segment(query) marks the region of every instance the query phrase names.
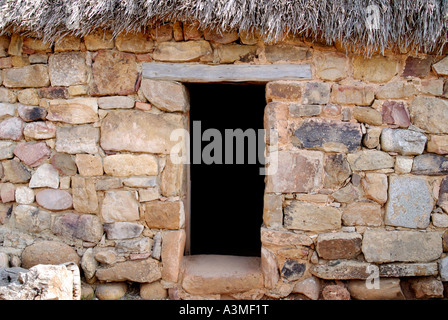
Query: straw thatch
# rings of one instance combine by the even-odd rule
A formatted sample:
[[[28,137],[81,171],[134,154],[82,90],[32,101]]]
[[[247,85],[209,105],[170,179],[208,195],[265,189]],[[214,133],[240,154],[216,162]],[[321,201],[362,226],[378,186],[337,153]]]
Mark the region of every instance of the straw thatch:
[[[328,43],[338,41],[344,44],[354,43],[367,50],[378,49],[382,50],[395,46],[414,49],[421,52],[432,52],[443,47],[447,41],[448,33],[448,0],[0,0],[0,32],[4,34],[12,32],[31,33],[51,41],[69,33],[82,36],[97,28],[112,29],[115,35],[125,30],[139,30],[157,22],[170,21],[199,21],[201,27],[215,27],[223,29],[258,30],[267,41],[280,39],[285,32],[290,32],[320,39]]]

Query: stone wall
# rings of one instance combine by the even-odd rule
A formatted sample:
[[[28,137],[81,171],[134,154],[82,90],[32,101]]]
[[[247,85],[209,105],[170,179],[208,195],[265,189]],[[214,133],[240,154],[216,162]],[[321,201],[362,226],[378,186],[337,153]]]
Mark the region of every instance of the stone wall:
[[[245,34],[202,31],[191,25],[175,23],[164,25],[147,33],[119,35],[114,40],[111,34],[99,30],[81,39],[69,36],[52,45],[18,35],[0,37],[0,160],[0,245],[0,261],[4,266],[30,268],[36,264],[75,261],[81,266],[84,281],[95,285],[98,295],[108,283],[124,282],[140,284],[142,298],[176,298],[195,298],[182,289],[180,272],[186,237],[186,167],[172,164],[168,154],[175,143],[168,138],[174,129],[187,127],[189,104],[187,89],[180,83],[141,78],[142,64],[154,62],[197,62],[203,64],[310,64],[313,78],[301,81],[270,81],[266,85],[265,129],[278,133],[278,174],[267,177],[263,216],[261,262],[264,286],[256,296],[279,298],[298,296],[313,299],[442,298],[448,274],[447,258],[448,198],[448,108],[445,77],[448,73],[448,60],[436,56],[389,52],[367,59],[333,46],[312,43],[307,39],[288,37],[282,43],[269,44]],[[380,289],[366,290],[366,282],[375,285],[379,281]],[[124,295],[123,285],[119,283],[117,291]]]

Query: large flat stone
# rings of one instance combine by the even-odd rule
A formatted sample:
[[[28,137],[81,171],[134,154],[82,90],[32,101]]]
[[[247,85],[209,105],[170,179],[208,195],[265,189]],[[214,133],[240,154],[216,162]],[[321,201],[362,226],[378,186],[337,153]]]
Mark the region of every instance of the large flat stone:
[[[62,127],[57,126],[56,133],[56,151],[63,152],[71,154],[82,153],[89,153],[93,154],[98,153],[98,149],[97,144],[99,140],[99,129],[89,125],[80,125],[82,126]]]
[[[156,176],[158,172],[158,168],[157,159],[153,156],[144,154],[140,155],[122,154],[118,154],[105,157],[103,161],[104,163],[104,172],[109,175],[114,176],[118,176],[122,177],[143,175]]]
[[[327,231],[340,229],[341,225],[341,211],[337,208],[326,206],[322,206],[310,203],[299,201],[292,201],[292,203],[284,208],[284,227],[288,229],[311,231]]]
[[[139,220],[139,212],[138,203],[136,199],[135,192],[124,190],[119,190],[115,191],[106,191],[104,199],[102,205],[101,212],[104,222],[109,223],[117,222],[122,221],[135,221]]]
[[[54,54],[49,57],[49,74],[52,87],[53,86],[69,86],[83,84],[87,83],[88,77],[88,69],[86,64],[85,53],[75,52],[66,52]]]
[[[158,261],[150,258],[149,259],[132,261],[120,262],[110,267],[97,269],[96,276],[100,281],[113,282],[129,281],[143,283],[153,282],[161,278],[161,273]]]
[[[182,286],[184,290],[191,294],[199,295],[222,294],[235,293],[248,291],[252,289],[263,287],[263,279],[260,266],[260,258],[254,257],[225,256],[215,255],[194,255],[185,257],[185,268],[182,282]]]
[[[50,80],[48,72],[48,66],[41,64],[36,64],[17,68],[5,69],[3,72],[3,83],[5,87],[12,88],[16,88],[45,87],[50,85]]]
[[[444,175],[448,174],[448,158],[444,156],[430,153],[426,153],[418,156],[414,158],[414,160],[411,172],[417,175],[428,175],[433,176]]]
[[[141,111],[116,110],[111,112],[104,118],[101,128],[101,145],[104,150],[158,153],[169,154],[172,147],[178,143],[178,141],[170,141],[170,136],[173,130],[183,128],[183,123],[182,116],[177,114],[152,114]]]
[[[388,225],[412,228],[425,228],[429,225],[431,212],[434,206],[434,202],[432,196],[432,189],[424,178],[414,177],[391,176],[389,178],[389,199],[386,205],[385,223]]]
[[[367,279],[372,273],[370,269],[372,265],[370,263],[353,260],[336,260],[334,261],[330,261],[324,264],[320,264],[311,266],[310,271],[312,274],[319,278],[331,280],[338,280],[361,279]]]
[[[80,258],[74,249],[67,245],[61,242],[55,241],[39,241],[27,247],[23,252],[21,257],[22,259],[22,267],[28,269],[36,265],[41,264],[59,264],[73,261],[78,265]]]
[[[162,279],[166,281],[177,282],[183,259],[184,251],[185,247],[186,235],[185,230],[181,229],[182,230],[171,231],[167,231],[163,233],[162,243],[161,258],[163,262],[162,273]]]
[[[381,277],[409,277],[432,276],[436,276],[438,273],[438,266],[437,262],[432,262],[428,263],[393,263],[383,264],[379,266],[379,273]]]
[[[413,124],[418,127],[430,133],[441,134],[448,133],[448,102],[444,99],[434,97],[420,96],[415,98],[409,107],[410,114]]]
[[[353,171],[374,170],[391,168],[394,167],[394,158],[385,152],[374,150],[365,150],[347,155],[347,159]]]
[[[154,51],[153,55],[153,59],[157,61],[178,62],[182,62],[195,61],[199,60],[203,56],[212,53],[212,49],[209,43],[203,40],[197,41],[175,42],[165,42],[159,43]]]
[[[438,259],[442,253],[442,238],[438,232],[402,231],[367,230],[363,236],[362,250],[366,261],[378,263],[396,262],[429,262]]]
[[[405,129],[399,129],[383,128],[381,136],[381,146],[382,150],[389,152],[396,152],[402,155],[417,155],[422,154],[425,148],[426,143],[427,139],[424,133]]]
[[[98,104],[96,99],[90,98],[74,98],[76,99],[64,100],[49,100],[48,114],[46,118],[48,120],[68,123],[71,124],[77,124],[92,123],[98,121]]]
[[[303,192],[312,192],[322,187],[323,183],[323,153],[318,151],[299,150],[301,151],[278,151],[278,167],[275,174],[269,175],[267,177],[267,187],[266,192],[278,192],[282,193]],[[274,163],[270,165],[276,165]]]
[[[160,109],[164,111],[173,112],[177,111],[182,112],[186,112],[189,108],[189,99],[187,91],[184,85],[178,82],[166,81],[160,81],[148,79],[143,79],[141,85],[141,90],[143,94],[148,100],[151,104]]]
[[[323,258],[328,260],[341,259],[352,259],[356,257],[361,252],[361,248],[362,236],[358,233],[340,232],[335,233],[327,233],[319,234],[317,240],[317,244],[316,249],[319,256]]]
[[[330,152],[353,152],[360,148],[362,136],[360,125],[355,123],[343,122],[321,121],[319,120],[311,119],[303,122],[294,133],[295,136],[298,140],[298,145],[300,148],[315,149]]]
[[[99,217],[95,215],[88,214],[66,213],[65,214],[59,215],[55,218],[53,223],[51,229],[54,234],[69,238],[80,239],[84,241],[95,243],[99,242],[101,240],[103,233],[103,227]]]
[[[152,201],[145,204],[145,220],[148,227],[153,228],[168,229],[173,230],[182,228],[184,226],[185,218],[183,203],[179,201],[174,202]]]

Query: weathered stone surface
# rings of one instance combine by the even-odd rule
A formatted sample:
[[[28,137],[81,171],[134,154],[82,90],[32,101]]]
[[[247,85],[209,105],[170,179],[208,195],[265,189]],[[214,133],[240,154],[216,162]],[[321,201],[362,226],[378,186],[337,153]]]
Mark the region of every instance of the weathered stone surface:
[[[68,99],[69,97],[68,87],[46,87],[38,89],[38,94],[40,98],[45,99]]]
[[[385,101],[382,106],[382,119],[383,123],[394,125],[403,128],[408,128],[411,123],[409,114],[403,102],[389,101]]]
[[[21,119],[17,117],[13,117],[8,119],[7,119],[0,122],[0,139],[4,139],[17,141],[22,139],[23,137],[22,133],[23,129],[23,123]]]
[[[134,192],[123,190],[117,191],[106,191],[104,199],[102,205],[101,212],[104,222],[109,223],[117,222],[122,221],[134,221],[139,220],[139,212],[138,203],[135,196]]]
[[[166,281],[177,282],[181,267],[183,258],[184,251],[185,247],[186,235],[184,230],[179,230],[177,231],[167,231],[163,233],[162,240],[162,244],[161,257],[163,264],[162,271],[162,279]]]
[[[304,234],[300,234],[288,231],[281,230],[273,230],[261,227],[261,241],[264,245],[287,246],[294,246],[298,245],[309,246],[313,244],[313,240],[308,236]]]
[[[268,82],[266,86],[266,98],[267,102],[276,101],[294,101],[300,99],[302,95],[302,87],[299,82],[289,81],[285,81],[276,81]]]
[[[324,168],[325,172],[324,185],[325,188],[333,188],[340,187],[349,177],[351,173],[350,166],[346,159],[345,155],[341,154],[329,154],[326,159]]]
[[[350,294],[346,287],[342,285],[337,284],[335,285],[328,285],[323,288],[322,292],[322,296],[323,300],[349,300],[351,299]]]
[[[260,258],[254,257],[224,256],[214,255],[194,255],[183,258],[186,260],[182,286],[184,290],[191,294],[205,295],[212,294],[221,294],[242,292],[261,287],[263,283],[260,265]]]
[[[381,85],[376,93],[376,99],[406,99],[418,94],[418,90],[414,83],[410,83],[405,81],[393,81],[395,82],[390,82],[384,85]]]
[[[380,204],[384,204],[387,200],[388,182],[386,174],[376,173],[366,173],[365,177],[361,182],[364,192],[366,198],[370,199],[379,203]]]
[[[415,155],[422,154],[425,148],[426,143],[427,139],[425,135],[419,132],[405,129],[400,129],[384,128],[381,135],[381,146],[382,150],[389,152],[396,152],[402,155]]]
[[[13,142],[9,141],[0,141],[0,160],[9,159],[13,158],[13,155],[14,157],[13,151],[16,145]]]
[[[39,241],[25,248],[21,256],[22,262],[22,268],[29,269],[34,266],[40,264],[46,264],[55,265],[72,261],[79,265],[80,258],[74,249],[67,245],[61,242],[55,241]]]
[[[45,87],[50,85],[50,79],[48,73],[48,66],[41,64],[36,64],[17,68],[7,69],[3,71],[3,83],[5,87],[10,88],[16,88]]]
[[[169,229],[173,230],[182,228],[185,222],[185,216],[183,204],[181,201],[172,202],[153,201],[151,202],[145,203],[145,220],[149,228]]]
[[[389,200],[386,206],[385,223],[388,225],[399,226],[411,228],[425,228],[429,225],[430,214],[434,205],[430,188],[426,181],[422,178],[410,177],[390,176],[389,187]]]
[[[341,80],[347,76],[348,64],[348,60],[346,54],[339,53],[333,52],[315,52],[313,56],[315,61],[316,73],[322,80],[337,81]]]
[[[29,183],[29,188],[40,188],[47,187],[55,189],[59,188],[59,176],[57,171],[52,165],[48,163],[44,163],[36,169],[36,170],[33,174]]]
[[[395,165],[394,169],[397,174],[410,173],[412,169],[413,163],[413,157],[407,156],[397,156],[396,158]]]
[[[17,98],[13,91],[5,88],[1,86],[0,91],[0,102],[2,102],[1,107],[2,105],[2,112],[3,116],[7,112],[3,111],[3,109],[8,107],[10,108],[9,110],[15,106],[11,105],[9,105],[15,103],[17,100]],[[11,112],[8,114],[13,115],[15,114],[10,114]]]
[[[351,104],[362,106],[370,106],[374,99],[374,91],[373,87],[368,86],[364,86],[338,85],[333,85],[331,96],[331,102],[338,104],[347,105],[353,105]]]
[[[103,175],[103,167],[101,158],[99,155],[81,154],[77,154],[75,158],[75,162],[81,176],[99,176]]]
[[[322,111],[322,106],[318,105],[304,105],[291,103],[289,106],[289,112],[291,116],[298,117],[309,117],[313,116],[320,115]]]
[[[11,183],[4,183],[0,185],[0,193],[1,199],[3,203],[14,202],[15,200],[15,186]]]
[[[438,199],[437,204],[439,206],[446,212],[448,212],[448,179],[446,176],[442,181],[440,186]]]
[[[84,37],[84,43],[88,51],[95,51],[109,49],[113,49],[114,47],[114,41],[112,33],[112,31],[108,30],[106,30],[96,29]]]
[[[312,192],[322,187],[323,181],[322,173],[323,163],[323,153],[316,151],[299,150],[301,151],[278,151],[278,168],[275,174],[268,175],[267,180],[267,187],[266,192],[281,193],[304,192]],[[300,167],[300,171],[296,169]]]
[[[428,262],[439,258],[442,252],[442,241],[440,235],[436,232],[402,231],[392,231],[370,230],[366,230],[363,237],[362,250],[366,261],[371,262],[381,263],[398,261],[405,262]],[[395,245],[400,242],[400,246]]]
[[[369,226],[378,226],[382,225],[383,217],[381,205],[375,202],[369,201],[358,201],[348,205],[343,209],[342,218],[343,225],[348,226],[356,226],[360,225]]]
[[[72,196],[68,192],[64,190],[45,189],[40,191],[36,195],[36,201],[38,204],[46,209],[53,211],[65,210],[72,207]]]
[[[135,33],[128,33],[122,32],[117,36],[115,40],[115,44],[118,50],[126,52],[137,53],[146,53],[152,51],[154,47],[154,42],[150,39],[150,35],[141,32]]]
[[[16,111],[16,106],[15,104],[7,103],[0,103],[0,118],[3,118],[7,116],[14,116]],[[0,90],[3,89],[4,88],[0,88]],[[1,95],[1,91],[0,91],[0,95]]]
[[[373,150],[364,150],[366,151],[361,151],[347,155],[347,159],[353,171],[374,170],[389,168],[394,167],[394,158],[388,154],[384,152]]]
[[[198,41],[172,42],[165,42],[159,43],[154,51],[153,55],[153,59],[159,61],[178,62],[198,61],[201,57],[212,53],[212,49],[209,42],[202,40]]]
[[[109,96],[105,97],[102,97],[98,98],[98,104],[99,108],[104,109],[131,109],[133,108],[135,103],[134,99],[131,98],[127,96]]]
[[[49,75],[52,86],[69,86],[83,84],[87,83],[88,77],[88,69],[86,63],[85,54],[80,52],[65,52],[63,53],[57,53],[50,56],[48,61],[49,65]]]
[[[64,100],[50,100],[49,103],[48,114],[46,118],[49,120],[63,122],[71,124],[79,124],[90,123],[94,122],[98,120],[98,107],[97,100],[92,98],[74,98],[76,99]]]
[[[140,188],[156,187],[158,183],[157,178],[156,176],[146,177],[135,177],[137,176],[133,177],[123,178],[122,181],[123,185],[130,187],[142,187]]]
[[[120,299],[126,294],[127,290],[127,284],[124,282],[114,282],[110,283],[101,283],[96,286],[95,291],[95,296],[100,300],[118,300]]]
[[[30,205],[19,205],[14,208],[13,212],[15,221],[15,228],[21,231],[27,232],[38,233],[50,229],[51,217],[49,212]]]
[[[104,170],[106,174],[113,176],[119,176],[123,177],[130,176],[147,175],[151,176],[153,175],[157,175],[158,171],[158,167],[156,158],[151,155],[141,154],[143,155],[120,154],[108,156],[104,158]]]
[[[145,227],[141,224],[129,222],[116,222],[114,223],[108,223],[104,225],[104,229],[106,233],[108,239],[113,240],[117,240],[133,238],[139,237]]]
[[[446,257],[444,258],[439,260],[439,269],[442,282],[443,281],[448,281],[448,258]],[[435,273],[434,275],[436,275]]]
[[[139,293],[141,298],[145,300],[163,300],[167,298],[168,294],[167,289],[164,288],[160,281],[155,281],[157,282],[149,283],[145,283],[141,284]]]
[[[412,169],[411,173],[419,175],[432,175],[430,176],[444,175],[448,174],[448,158],[441,155],[426,153],[428,154],[423,154],[416,157],[415,156]]]
[[[448,154],[448,136],[444,136],[432,135],[428,141],[427,146],[427,152],[432,153],[440,154],[444,155]]]
[[[448,75],[448,59],[446,58],[444,58],[442,59],[433,65],[433,70],[439,75]]]
[[[314,275],[319,278],[331,280],[333,279],[337,280],[366,279],[372,274],[369,267],[372,266],[370,263],[353,260],[337,260],[335,261],[331,261],[325,264],[311,265],[310,272]]]
[[[448,228],[448,216],[447,214],[439,213],[433,213],[431,216],[432,223],[435,227],[444,228]]]
[[[76,176],[71,179],[72,184],[73,206],[76,211],[80,213],[96,213],[98,210],[98,198],[96,193],[96,189],[94,180],[87,178],[78,177]]]
[[[356,56],[353,61],[353,74],[354,78],[365,81],[376,82],[387,82],[393,78],[397,74],[398,70],[398,62],[395,58],[380,56],[376,56],[369,58],[365,58],[361,56]]]
[[[269,194],[264,194],[263,217],[263,222],[266,227],[281,227],[283,224],[283,211],[282,207],[283,199],[281,195]]]
[[[146,283],[153,282],[161,278],[161,274],[160,269],[158,265],[158,261],[150,258],[149,259],[143,260],[129,261],[117,263],[111,267],[98,269],[96,273],[96,277],[101,281],[111,282],[116,281],[130,281],[135,282]]]
[[[220,63],[232,63],[236,61],[240,61],[247,62],[253,61],[256,56],[256,52],[257,48],[256,46],[245,45],[235,44],[230,44],[226,45],[222,45],[217,48],[216,51]]]
[[[100,241],[103,234],[103,227],[99,217],[95,215],[86,214],[68,213],[56,216],[51,228],[52,232],[60,236],[84,240],[89,242],[96,243]]]
[[[448,102],[443,99],[438,98],[434,97],[420,96],[415,98],[409,107],[410,115],[414,125],[426,131],[426,132],[438,134],[439,133],[448,133]]]
[[[161,174],[160,181],[160,189],[162,194],[167,197],[174,196],[182,195],[186,192],[186,188],[185,184],[186,178],[186,169],[185,165],[181,164],[174,164],[168,156],[164,169]]]
[[[159,109],[164,111],[173,112],[177,111],[182,112],[186,112],[189,108],[189,99],[187,91],[184,85],[181,84],[181,83],[169,81],[159,81],[148,79],[143,79],[141,84],[141,88],[143,95],[147,98],[150,103]]]
[[[307,82],[304,87],[304,91],[302,101],[303,104],[308,104],[312,105],[317,104],[325,104],[329,103],[331,86],[327,83],[311,82]]]
[[[262,245],[261,252],[261,269],[264,279],[264,286],[270,289],[274,288],[279,281],[280,280],[280,276],[277,264],[277,260],[275,254],[263,246]]]
[[[49,158],[51,151],[45,142],[40,142],[36,143],[32,142],[21,143],[16,146],[14,150],[14,154],[23,162],[27,165],[33,167],[39,166],[42,162]]]
[[[304,263],[300,263],[296,260],[292,259],[286,259],[280,271],[281,272],[281,276],[288,281],[296,281],[300,279],[304,274],[306,270],[306,264]]]
[[[136,84],[138,76],[137,64],[134,55],[117,51],[107,51],[100,51],[96,56],[92,68],[93,79],[92,92],[93,95],[127,95],[136,92]]]
[[[112,111],[104,118],[101,128],[101,145],[104,150],[119,151],[158,153],[168,154],[173,146],[179,142],[170,140],[170,136],[173,130],[183,128],[182,116],[175,114],[152,114],[141,111],[124,111],[119,110]]]
[[[239,37],[238,33],[236,30],[232,31],[226,31],[210,29],[209,28],[204,30],[204,36],[205,40],[211,41],[217,43],[223,44],[227,44],[236,41]]]
[[[379,267],[379,275],[382,277],[409,277],[426,276],[437,275],[438,271],[438,267],[437,262],[432,262],[428,263],[395,263],[381,264]]]
[[[329,260],[340,259],[352,259],[361,253],[361,248],[362,236],[358,233],[338,232],[336,233],[323,233],[318,235],[316,248],[319,255],[321,258]]]
[[[98,153],[98,149],[97,144],[99,140],[99,129],[89,125],[80,125],[82,126],[62,127],[57,126],[56,135],[56,151],[66,153],[72,154],[81,153],[89,153],[93,154]]]
[[[443,293],[444,289],[442,282],[434,277],[421,277],[417,278],[410,279],[411,288],[412,288],[417,299],[423,299],[442,298],[444,297]]]
[[[24,165],[18,161],[13,160],[3,161],[2,163],[4,171],[4,182],[19,183],[25,183],[29,181],[31,177],[31,173],[26,169]]]
[[[158,42],[168,41],[172,39],[173,37],[173,26],[170,22],[166,24],[162,24],[155,27],[150,30],[151,37]]]
[[[333,207],[321,206],[309,203],[298,201],[292,201],[291,204],[284,208],[284,227],[288,229],[311,231],[321,231],[336,230],[341,227],[341,213],[339,209]]]
[[[38,140],[48,139],[55,138],[56,136],[56,125],[53,123],[49,121],[43,122],[45,121],[35,121],[37,122],[26,123],[24,127],[23,133],[26,138],[28,138]]]
[[[278,44],[274,45],[265,45],[265,56],[267,61],[272,62],[288,61],[288,62],[304,60],[305,59],[311,58],[312,54],[308,47],[297,46],[285,44]]]
[[[113,189],[121,188],[123,185],[120,178],[112,177],[104,177],[104,178],[96,180],[96,190],[101,190],[101,191]]]
[[[299,293],[304,295],[310,299],[313,300],[318,300],[319,298],[320,293],[321,289],[321,283],[320,279],[313,276],[312,276],[300,281],[299,281],[295,284],[292,292],[295,293]]]
[[[416,57],[408,56],[405,62],[405,66],[404,70],[402,74],[403,77],[426,77],[429,73],[431,69],[431,64],[433,63],[434,57],[432,56],[426,56],[422,58]]]
[[[28,205],[34,202],[34,192],[32,189],[25,186],[20,186],[16,188],[15,193],[15,199],[18,204],[21,204]]]
[[[350,292],[351,297],[357,300],[405,300],[405,296],[401,290],[400,283],[400,279],[391,279],[393,278],[385,279],[380,278],[376,281],[378,281],[379,288],[372,287],[372,288],[367,287],[366,281],[360,280],[352,280],[348,282],[348,289]]]
[[[353,116],[358,122],[365,123],[372,125],[378,126],[382,124],[382,117],[380,113],[381,112],[379,112],[373,108],[369,107],[358,107],[358,106],[353,109]]]
[[[75,175],[77,172],[77,168],[75,162],[69,154],[63,153],[55,153],[51,158],[50,162],[56,170],[63,175]]]

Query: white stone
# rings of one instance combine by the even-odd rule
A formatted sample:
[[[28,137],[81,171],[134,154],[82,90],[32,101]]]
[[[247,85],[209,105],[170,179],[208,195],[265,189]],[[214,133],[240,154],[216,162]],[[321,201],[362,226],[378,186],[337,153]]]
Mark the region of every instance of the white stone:
[[[57,189],[59,185],[59,175],[57,170],[50,164],[44,163],[38,168],[32,176],[29,185],[30,188],[36,188],[47,187]]]
[[[396,157],[395,166],[395,171],[397,174],[401,174],[410,173],[412,169],[413,163],[413,157],[405,156],[398,156]]]
[[[15,193],[15,198],[17,203],[22,204],[26,204],[24,205],[30,204],[34,202],[34,192],[31,188],[24,186],[20,186],[16,188]]]
[[[432,222],[435,227],[446,228],[448,227],[448,216],[447,214],[443,214],[435,213],[433,214],[432,215]]]
[[[439,270],[442,282],[443,281],[448,281],[448,256],[444,258],[439,260]]]
[[[426,136],[422,133],[415,131],[404,129],[396,129],[386,128],[382,130],[381,139],[381,144],[382,150],[390,152],[396,152],[402,155],[418,155],[423,153],[427,140]]]

